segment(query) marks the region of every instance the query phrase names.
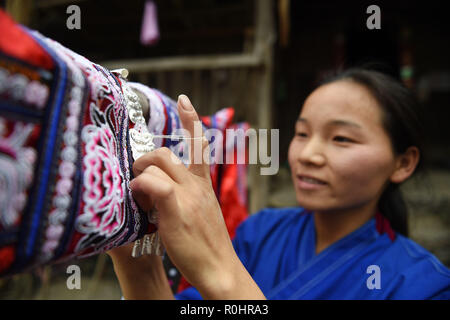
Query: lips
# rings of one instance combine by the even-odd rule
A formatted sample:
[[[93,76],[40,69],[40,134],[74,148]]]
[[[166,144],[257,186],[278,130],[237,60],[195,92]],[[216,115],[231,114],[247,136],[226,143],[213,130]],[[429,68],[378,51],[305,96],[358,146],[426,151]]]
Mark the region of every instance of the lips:
[[[326,183],[326,182],[322,180],[311,176],[303,175],[297,175],[297,178],[302,181],[307,183],[321,185],[325,185]]]
[[[304,175],[297,175],[297,183],[296,183],[298,188],[304,190],[316,190],[324,187],[324,186],[328,184],[324,181],[315,177]]]

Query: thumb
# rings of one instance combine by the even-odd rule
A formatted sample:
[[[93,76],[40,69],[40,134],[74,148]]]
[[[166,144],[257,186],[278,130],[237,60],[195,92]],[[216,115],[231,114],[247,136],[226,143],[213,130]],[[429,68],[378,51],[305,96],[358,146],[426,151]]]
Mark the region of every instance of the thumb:
[[[184,129],[188,131],[190,139],[188,143],[190,160],[189,171],[201,177],[210,178],[210,169],[208,164],[203,160],[203,152],[208,146],[208,140],[203,136],[202,124],[192,104],[187,96],[182,94],[178,98],[178,104],[177,102],[179,116]]]

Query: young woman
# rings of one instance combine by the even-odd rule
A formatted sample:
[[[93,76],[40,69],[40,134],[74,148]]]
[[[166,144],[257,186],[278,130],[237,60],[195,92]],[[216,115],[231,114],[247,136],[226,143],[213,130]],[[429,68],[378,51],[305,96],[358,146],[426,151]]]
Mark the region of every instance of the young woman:
[[[130,184],[136,199],[145,210],[155,208],[159,213],[159,231],[168,254],[180,271],[193,286],[177,295],[179,299],[383,299],[450,299],[450,271],[433,255],[406,237],[407,233],[406,208],[397,187],[421,167],[420,124],[410,93],[392,78],[378,72],[361,69],[350,69],[325,82],[310,94],[304,103],[295,126],[295,134],[290,145],[288,156],[299,208],[265,209],[247,219],[238,229],[232,243],[228,237],[219,206],[210,184],[207,164],[193,164],[187,169],[183,164],[171,162],[171,152],[163,148],[147,154],[136,161],[133,167],[136,177]],[[161,299],[173,298],[159,257],[149,256],[132,259],[129,245],[109,251],[125,299]],[[193,134],[193,122],[199,118],[187,97],[179,96],[178,110],[184,127]]]

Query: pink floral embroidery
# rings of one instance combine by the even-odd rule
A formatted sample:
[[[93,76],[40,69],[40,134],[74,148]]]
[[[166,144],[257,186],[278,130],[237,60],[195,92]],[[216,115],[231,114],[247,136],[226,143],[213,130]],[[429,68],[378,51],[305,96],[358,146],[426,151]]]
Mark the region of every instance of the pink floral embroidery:
[[[125,181],[121,172],[118,158],[117,147],[115,137],[111,129],[107,125],[103,124],[99,127],[94,125],[88,125],[83,128],[82,133],[82,139],[86,144],[85,148],[86,154],[83,160],[84,172],[84,189],[83,198],[85,202],[84,211],[78,218],[76,224],[77,231],[86,234],[79,243],[77,247],[85,247],[92,233],[107,237],[113,236],[118,229],[122,227],[125,221],[125,217],[122,208],[124,202],[125,192]],[[91,114],[95,112],[98,114],[104,115],[96,108],[95,104],[91,104]]]
[[[49,217],[49,225],[46,230],[46,241],[43,246],[42,253],[46,254],[45,259],[50,259],[52,252],[56,249],[62,235],[60,227],[71,213],[75,215],[75,234],[69,241],[68,250],[60,257],[65,260],[77,256],[83,257],[98,253],[124,243],[124,241],[133,241],[141,230],[141,214],[131,195],[129,186],[130,176],[130,161],[127,146],[128,116],[124,103],[124,98],[121,86],[109,71],[54,41],[37,33],[33,32],[57,52],[58,56],[64,60],[72,72],[72,80],[74,84],[70,93],[70,100],[67,105],[68,110],[63,137],[64,145],[58,170],[59,176],[55,186],[55,195]],[[80,155],[82,160],[82,184],[80,204],[77,212],[70,213],[71,203],[76,199],[70,199],[70,192],[75,186],[72,180],[75,173],[76,161]],[[46,92],[34,85],[29,88],[30,96],[37,93],[44,97]],[[78,119],[83,103],[88,103],[81,123]],[[86,79],[89,96],[84,97]],[[81,127],[81,137],[74,133]],[[77,153],[77,146],[81,146],[81,154]],[[42,98],[38,104],[42,105]]]

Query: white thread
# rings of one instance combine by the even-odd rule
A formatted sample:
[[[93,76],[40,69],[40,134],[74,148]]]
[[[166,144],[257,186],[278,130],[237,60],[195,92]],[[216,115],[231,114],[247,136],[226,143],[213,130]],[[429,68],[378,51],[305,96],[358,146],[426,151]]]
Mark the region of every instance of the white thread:
[[[173,140],[196,140],[204,138],[202,137],[188,137],[180,135],[153,135],[153,138],[165,138]]]

